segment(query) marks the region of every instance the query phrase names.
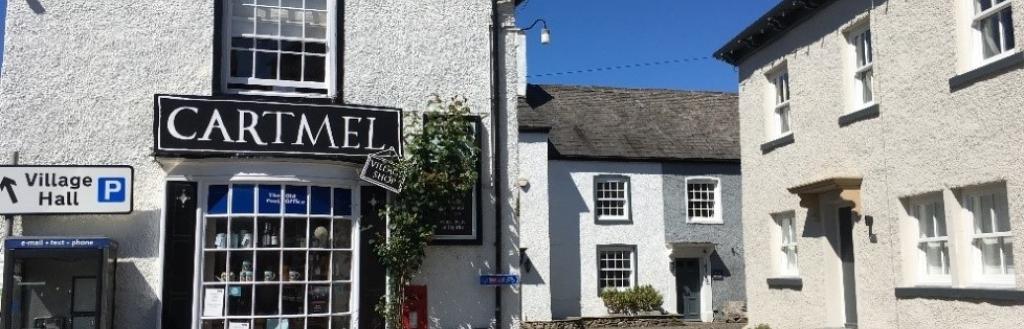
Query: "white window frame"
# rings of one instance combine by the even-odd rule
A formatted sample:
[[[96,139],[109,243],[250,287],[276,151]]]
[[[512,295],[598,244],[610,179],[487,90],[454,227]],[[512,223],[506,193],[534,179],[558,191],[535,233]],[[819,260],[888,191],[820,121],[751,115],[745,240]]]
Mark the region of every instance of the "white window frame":
[[[793,133],[792,120],[790,82],[788,68],[783,66],[773,72],[769,76],[774,92],[773,94],[774,106],[772,114],[773,119],[772,134],[772,139],[782,138]]]
[[[799,235],[797,235],[795,212],[785,212],[772,215],[776,233],[775,238],[777,247],[774,252],[776,265],[776,274],[781,277],[799,277],[799,271],[798,244]],[[790,255],[792,255],[793,263],[789,262]]]
[[[870,25],[865,23],[861,26],[856,27],[848,32],[847,37],[852,55],[853,76],[852,76],[854,85],[851,96],[853,103],[853,111],[859,110],[873,106],[876,102],[876,94],[874,70],[874,66],[873,39],[871,33]],[[870,75],[870,79],[865,84],[864,77]]]
[[[713,224],[723,224],[721,182],[719,178],[711,177],[686,177],[684,187],[684,205],[686,218],[688,223]],[[699,199],[695,201],[713,201],[712,216],[701,216],[695,217],[690,212],[691,193],[690,188],[690,184],[713,184],[715,187],[711,190],[712,196],[710,200]]]
[[[337,36],[338,26],[336,1],[326,0],[327,29],[325,33],[326,42],[324,82],[297,81],[274,79],[265,79],[253,77],[247,78],[231,77],[232,28],[233,12],[233,0],[223,0],[223,21],[220,32],[221,38],[221,90],[227,93],[258,95],[281,96],[315,98],[329,98],[337,96],[337,59],[338,43]],[[274,90],[259,90],[230,88],[229,84],[241,84],[270,87]],[[317,39],[293,38],[277,36],[276,40],[299,41],[311,40],[316,42],[321,40]],[[294,90],[298,89],[324,89],[326,93],[310,93]],[[256,0],[251,0],[256,7],[290,8],[256,4]],[[280,56],[278,56],[278,76],[281,70]],[[256,39],[256,35],[242,35]],[[278,23],[279,34],[281,27]]]
[[[970,257],[972,284],[983,286],[1015,286],[1015,275],[1016,269],[1012,259],[1006,260],[1007,255],[1012,257],[1013,252],[1012,247],[1015,239],[1012,229],[1012,218],[1009,214],[1008,203],[1005,185],[1000,184],[995,186],[983,186],[961,190],[962,218],[968,233],[968,240],[966,244],[970,250]],[[1002,274],[984,274],[984,260],[983,250],[976,242],[984,239],[999,239],[1002,244],[1010,244],[1011,250],[1010,255],[1000,251]],[[980,199],[984,196],[992,196],[994,203],[990,215],[993,232],[985,233],[977,232],[977,219],[975,215],[980,205]],[[997,216],[1006,216],[1008,226],[1005,231],[998,231],[997,225],[998,221]]]
[[[594,177],[594,217],[597,222],[626,222],[631,221],[631,183],[629,177],[616,175],[599,175]],[[609,183],[616,182],[621,183],[624,191],[624,198],[614,198],[602,196],[601,183]],[[602,201],[624,201],[623,206],[622,215],[601,215],[599,206]]]
[[[223,321],[223,328],[228,328],[230,322],[251,322],[258,319],[327,318],[329,328],[333,317],[347,317],[351,328],[359,325],[360,297],[358,292],[360,284],[360,215],[358,217],[359,183],[348,180],[328,179],[308,180],[295,180],[278,176],[256,178],[220,177],[212,176],[199,182],[198,223],[196,230],[198,248],[193,256],[197,265],[192,274],[197,278],[193,282],[193,305],[198,305],[198,312],[192,316],[199,329],[203,321]],[[257,245],[259,235],[253,232],[252,246],[220,248],[212,247],[209,240],[209,221],[227,220],[226,232],[232,232],[231,222],[238,218],[250,218],[255,221],[262,217],[280,218],[279,243],[277,247],[262,247]],[[278,299],[282,297],[284,285],[303,285],[303,312],[295,314],[282,314],[280,301],[277,315],[256,315],[256,286],[278,284]],[[280,277],[270,282],[262,280],[263,274],[258,268],[258,255],[259,251],[284,252],[306,252],[305,266],[298,281],[285,280]],[[225,264],[231,272],[231,252],[253,252],[253,281],[231,280],[227,282],[205,280],[207,262],[206,253],[226,253]],[[306,187],[306,214],[292,214],[287,212],[285,202],[280,202],[278,213],[266,213],[259,210],[259,185],[281,186],[282,190],[287,186]],[[310,246],[311,236],[309,225],[314,220],[330,220],[333,231],[336,224],[348,221],[350,226],[350,246],[346,248],[330,247],[324,249]],[[328,280],[310,280],[310,252],[328,252],[333,255],[337,252],[347,252],[350,256],[350,276],[348,280],[333,280],[334,267],[333,258],[328,263]],[[229,298],[226,292],[229,286],[251,286],[250,293],[251,315],[228,315]],[[304,230],[305,247],[286,247],[283,228],[286,220],[303,219],[307,221],[307,226]],[[203,310],[205,288],[225,288],[224,308],[220,316],[205,317]],[[257,185],[253,192],[254,202],[252,212],[235,213],[233,201],[236,185]],[[310,214],[312,186],[331,188],[331,204],[328,214]],[[327,285],[332,291],[328,298],[328,313],[310,313],[309,287]],[[228,185],[226,213],[213,214],[208,211],[210,187],[215,185]],[[345,285],[349,287],[348,312],[333,313],[333,285]],[[338,188],[351,190],[351,214],[334,214],[334,194]],[[285,258],[279,254],[277,270],[283,268]],[[335,232],[329,232],[333,242]]]
[[[606,289],[623,290],[639,286],[636,280],[637,276],[637,258],[636,246],[630,245],[599,245],[597,248],[597,256],[596,273],[598,293]],[[602,254],[606,252],[623,252],[628,253],[630,260],[630,265],[628,269],[618,268],[603,268],[601,263],[602,259]],[[602,273],[609,271],[626,271],[629,270],[629,286],[623,287],[602,287]]]
[[[998,23],[998,32],[1000,52],[986,58],[984,52],[984,41],[985,37],[982,28],[982,21],[995,15],[1000,15],[1005,10],[1009,10],[1012,15],[1012,4],[1013,0],[1005,0],[1000,3],[993,3],[989,9],[979,12],[977,10],[978,0],[965,0],[970,2],[969,6],[971,13],[971,17],[972,49],[975,65],[979,67],[1006,57],[1015,53],[1018,47],[1014,39],[1014,48],[1007,48],[1006,37],[1003,32],[1004,27],[1002,20],[997,19]],[[1010,29],[1013,30],[1013,25],[1011,21]],[[1014,37],[1017,31],[1013,31]],[[994,2],[997,0],[990,0]]]
[[[917,283],[924,285],[951,285],[954,269],[951,263],[952,258],[951,251],[953,247],[950,241],[951,226],[946,215],[941,193],[935,193],[914,198],[908,201],[908,216],[914,221],[914,236],[915,259],[917,266]],[[940,256],[940,260],[945,262],[940,267],[945,269],[946,274],[928,274],[928,265],[927,250],[923,247],[928,244],[945,244],[945,256]],[[931,224],[932,232],[925,232],[921,231],[923,220],[928,220]],[[945,232],[945,236],[939,236],[938,226],[940,217],[936,216],[941,216],[941,226]],[[933,216],[926,216],[930,211]]]

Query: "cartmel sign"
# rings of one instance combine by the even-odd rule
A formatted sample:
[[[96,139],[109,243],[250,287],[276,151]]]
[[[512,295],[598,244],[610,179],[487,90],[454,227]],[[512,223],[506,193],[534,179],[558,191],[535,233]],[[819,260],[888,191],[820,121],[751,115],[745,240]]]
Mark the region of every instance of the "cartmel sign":
[[[59,214],[126,214],[132,211],[134,171],[131,166],[0,166],[0,215]]]
[[[156,95],[154,125],[155,155],[162,156],[203,157],[218,156],[266,156],[338,159],[361,163],[365,156],[391,148],[401,154],[401,111],[396,109],[342,105],[275,102],[225,99],[207,97]]]

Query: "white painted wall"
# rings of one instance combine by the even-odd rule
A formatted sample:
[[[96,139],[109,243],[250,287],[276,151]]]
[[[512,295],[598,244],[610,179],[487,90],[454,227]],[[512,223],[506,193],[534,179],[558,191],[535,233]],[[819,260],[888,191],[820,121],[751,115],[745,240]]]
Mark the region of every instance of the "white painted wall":
[[[671,269],[670,251],[665,242],[661,165],[657,163],[606,162],[596,161],[566,161],[557,160],[549,162],[549,183],[552,279],[550,283],[552,296],[552,316],[559,318],[570,316],[596,316],[607,315],[607,310],[598,295],[597,274],[597,246],[617,244],[635,245],[637,254],[636,277],[638,285],[650,284],[663,294],[665,310],[675,310],[675,284]],[[633,219],[632,224],[595,224],[593,214],[594,176],[606,174],[630,176]]]
[[[24,218],[25,235],[106,235],[121,243],[117,282],[116,327],[146,328],[159,321],[162,262],[160,258],[160,222],[166,172],[151,155],[153,94],[211,95],[212,91],[214,18],[213,2],[166,0],[139,2],[77,0],[73,1],[21,1],[8,4],[3,65],[0,86],[0,163],[9,163],[10,151],[20,151],[22,164],[127,164],[136,168],[135,213],[121,216],[33,216]],[[422,110],[430,94],[465,96],[474,112],[491,115],[491,85],[501,78],[506,89],[499,104],[514,109],[515,96],[514,41],[505,37],[504,76],[491,77],[491,9],[489,1],[396,1],[384,5],[375,0],[344,1],[343,99],[346,103],[396,107],[411,111]],[[509,206],[503,217],[502,266],[495,265],[494,206],[483,206],[483,244],[478,246],[430,247],[419,281],[429,283],[429,312],[433,328],[476,328],[494,325],[494,289],[478,286],[478,274],[518,271],[518,228]],[[484,204],[495,204],[494,187],[504,189],[502,203],[508,204],[511,180],[493,182],[490,142],[484,142]],[[508,123],[503,131],[493,132],[489,115],[484,122],[484,140],[491,141],[496,132],[504,137],[506,151],[516,144],[515,114],[506,112],[500,119]],[[515,326],[518,319],[518,289],[503,289],[502,326]],[[502,0],[503,27],[514,25],[512,2]],[[515,155],[502,154],[501,166],[515,170]]]
[[[550,285],[552,276],[551,257],[551,237],[548,220],[549,216],[548,149],[548,133],[521,133],[519,140],[519,179],[529,183],[518,193],[521,242],[520,247],[525,248],[532,269],[528,271],[524,268],[522,274],[522,296],[523,302],[522,317],[523,321],[547,321],[552,319],[552,298]]]
[[[908,238],[899,223],[905,212],[900,199],[934,191],[953,198],[951,191],[961,187],[997,181],[1006,181],[1017,268],[1016,289],[1023,289],[1024,231],[1024,171],[1020,170],[1024,124],[1020,110],[1024,105],[1019,88],[1024,78],[1024,70],[1013,69],[951,93],[948,82],[951,77],[964,72],[964,20],[958,16],[967,0],[943,1],[875,1],[839,0],[740,64],[740,102],[744,201],[743,214],[750,323],[768,323],[774,328],[817,328],[836,325],[826,321],[828,301],[834,298],[829,269],[824,269],[832,251],[814,219],[786,189],[827,177],[864,176],[861,196],[865,214],[873,217],[877,242],[870,241],[864,220],[855,223],[853,236],[855,240],[859,328],[1009,328],[1024,325],[1024,306],[963,300],[923,299],[896,299],[893,289],[905,283],[902,267],[910,256],[900,252],[902,241]],[[837,118],[848,110],[845,67],[847,45],[842,30],[860,19],[870,20],[875,52],[875,93],[881,116],[839,128]],[[800,274],[804,283],[802,291],[769,289],[765,280],[773,275],[771,263],[775,260],[771,243],[773,223],[770,213],[796,210]],[[784,60],[789,70],[792,98],[791,124],[796,142],[763,155],[759,145],[767,141],[771,86],[763,74]],[[1016,44],[1024,43],[1024,18],[1014,15]],[[947,221],[963,221],[958,212],[947,207]],[[1011,0],[1015,13],[1024,7],[1024,0]]]

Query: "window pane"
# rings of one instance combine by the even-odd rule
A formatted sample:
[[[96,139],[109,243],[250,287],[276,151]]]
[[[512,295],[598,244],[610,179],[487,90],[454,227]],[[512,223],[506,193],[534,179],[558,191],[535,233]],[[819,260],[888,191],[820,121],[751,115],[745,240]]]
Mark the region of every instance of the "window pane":
[[[866,63],[873,63],[873,49],[871,32],[872,31],[868,30],[864,32],[864,36],[865,42],[864,40],[865,48],[865,55],[867,59]]]
[[[777,112],[779,123],[780,133],[786,133],[790,131],[789,112],[789,107],[784,107],[777,110]]]
[[[283,7],[302,8],[303,6],[303,0],[282,0],[281,5]]]
[[[933,216],[936,235],[943,237],[947,236],[945,220],[944,213],[944,208],[941,202],[936,202],[931,205],[932,210],[931,211]]]
[[[252,51],[236,50],[231,50],[230,69],[230,75],[233,77],[241,77],[245,78],[252,77],[253,53]]]
[[[926,260],[927,264],[926,269],[926,273],[930,275],[944,275],[949,274],[948,264],[949,264],[948,248],[945,242],[929,242],[922,245],[926,255]]]
[[[998,15],[993,15],[982,20],[977,24],[980,24],[979,28],[981,32],[983,58],[988,58],[1000,53],[1001,51]]]
[[[981,250],[982,254],[982,273],[987,275],[1002,274],[1001,251],[1001,246],[999,243],[999,238],[984,238],[976,240],[976,242]]]
[[[304,81],[309,81],[324,82],[326,72],[325,57],[305,55]]]
[[[253,48],[255,43],[254,39],[252,38],[237,37],[233,37],[231,47],[236,48]]]
[[[976,13],[979,13],[992,7],[992,0],[976,0],[975,3],[975,9]]]
[[[306,26],[305,37],[313,39],[326,39],[327,16],[327,12],[307,11],[305,25]]]
[[[294,54],[281,54],[281,66],[279,79],[284,80],[300,81],[302,72],[302,56]]]
[[[1003,51],[1009,50],[1015,48],[1014,32],[1012,14],[1012,8],[1008,8],[1001,11],[1000,15],[1002,28],[1004,44]]]
[[[1004,260],[1005,258],[1006,274],[1015,274],[1014,262],[1013,243],[1008,240],[1013,238],[1008,238],[1004,239],[1003,246]]]
[[[306,0],[306,8],[311,9],[327,10],[326,2],[326,0]]]
[[[1008,212],[1008,204],[1005,195],[999,194],[997,195],[992,195],[993,201],[993,206],[992,215],[995,216],[995,226],[994,228],[996,232],[1010,232],[1010,220]]]
[[[872,89],[873,71],[868,69],[867,71],[861,72],[859,79],[861,83],[862,91],[862,103],[870,103],[873,99],[873,87]]]
[[[283,9],[281,27],[281,35],[284,37],[288,37],[301,38],[303,35],[303,11],[299,9]]]
[[[280,2],[278,1],[280,0],[258,0],[257,4],[261,5],[278,6]]]
[[[274,39],[256,39],[256,48],[264,50],[279,50],[279,44],[278,40]]]
[[[260,52],[256,52],[255,73],[255,77],[263,79],[277,79],[277,53]]]
[[[301,53],[302,51],[302,43],[297,41],[282,41],[281,44],[281,50],[283,51]]]
[[[305,52],[310,53],[315,53],[322,54],[326,53],[327,49],[326,48],[326,44],[322,43],[307,42],[306,44],[305,42]]]
[[[260,35],[274,36],[278,36],[279,21],[281,14],[281,10],[276,8],[263,8],[261,7],[256,9],[257,15],[256,33]]]

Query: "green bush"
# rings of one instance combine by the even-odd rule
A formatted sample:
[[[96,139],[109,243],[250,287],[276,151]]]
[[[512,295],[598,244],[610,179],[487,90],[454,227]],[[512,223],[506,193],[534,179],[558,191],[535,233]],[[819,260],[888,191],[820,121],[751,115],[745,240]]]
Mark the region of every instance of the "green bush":
[[[613,289],[607,289],[601,292],[601,297],[610,314],[638,314],[642,312],[660,311],[663,303],[663,298],[659,292],[650,285],[646,285],[623,290]]]

